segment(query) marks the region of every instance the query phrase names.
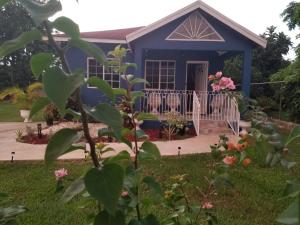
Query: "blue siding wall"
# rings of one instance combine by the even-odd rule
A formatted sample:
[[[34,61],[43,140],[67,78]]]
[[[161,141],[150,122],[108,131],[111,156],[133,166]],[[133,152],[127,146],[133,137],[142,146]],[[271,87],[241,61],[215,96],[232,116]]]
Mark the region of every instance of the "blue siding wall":
[[[74,48],[72,48],[68,50],[66,55],[69,65],[73,71],[79,68],[81,68],[85,71],[85,75],[87,78],[87,60],[88,56],[83,52],[81,50]],[[90,88],[86,86],[83,86],[81,90],[81,94],[83,102],[88,105],[93,106],[99,103],[107,100],[104,95],[104,94],[99,91],[98,89],[94,88]],[[96,44],[106,53],[114,49],[117,44]],[[132,55],[129,51],[126,61],[133,62]],[[121,87],[124,87],[124,84],[121,78]]]

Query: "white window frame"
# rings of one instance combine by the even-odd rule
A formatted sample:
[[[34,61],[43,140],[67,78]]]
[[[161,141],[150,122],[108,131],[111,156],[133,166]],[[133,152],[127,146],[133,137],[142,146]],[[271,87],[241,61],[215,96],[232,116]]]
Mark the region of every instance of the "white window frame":
[[[86,77],[88,80],[90,76],[89,71],[89,61],[90,59],[95,60],[96,60],[96,64],[98,61],[93,57],[87,57],[86,62]],[[103,68],[103,75],[102,79],[105,80],[104,78],[105,74],[105,66],[103,65],[102,64]],[[91,86],[88,84],[87,83],[87,88],[90,88],[93,89],[98,87],[92,86]],[[118,79],[119,85],[120,86],[116,88],[120,88],[121,84],[121,80],[119,75],[119,81]],[[114,59],[111,58],[107,58],[107,61],[112,60]],[[113,89],[117,89],[113,87],[112,86],[112,85],[111,86]],[[98,77],[97,74],[96,77]]]
[[[146,59],[144,62],[144,79],[147,80],[146,77],[146,72],[147,66],[146,68],[147,62],[159,62],[159,87],[157,89],[155,88],[147,88],[147,86],[145,83],[144,88],[145,90],[175,90],[176,88],[176,60],[158,60]],[[174,82],[174,88],[172,89],[161,89],[161,63],[163,62],[173,62],[174,64],[174,79],[173,84]]]

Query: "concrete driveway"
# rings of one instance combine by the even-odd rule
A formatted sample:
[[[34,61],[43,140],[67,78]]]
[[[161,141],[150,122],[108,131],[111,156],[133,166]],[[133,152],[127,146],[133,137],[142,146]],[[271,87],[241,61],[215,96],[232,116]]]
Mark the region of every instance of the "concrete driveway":
[[[9,123],[0,123],[0,161],[4,161],[11,160],[12,152],[14,152],[14,160],[43,160],[45,151],[46,145],[37,145],[27,144],[21,143],[16,141],[16,132],[19,128],[25,132],[27,126],[29,126],[36,129],[36,123],[7,122]],[[158,141],[154,143],[159,147],[162,155],[177,155],[180,147],[180,154],[189,154],[210,152],[210,146],[218,141],[218,135],[213,135],[202,135],[195,137],[183,140],[165,141]],[[69,153],[61,157],[61,159],[84,159],[84,154],[82,150]],[[111,143],[109,146],[113,148],[118,152],[124,150],[128,150],[130,153],[130,149],[124,144],[120,143]],[[228,135],[230,139],[237,139],[237,137],[232,135]]]

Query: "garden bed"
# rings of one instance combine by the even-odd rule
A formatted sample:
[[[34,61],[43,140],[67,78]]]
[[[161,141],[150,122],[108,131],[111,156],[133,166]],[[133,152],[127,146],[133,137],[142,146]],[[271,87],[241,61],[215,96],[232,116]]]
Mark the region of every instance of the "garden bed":
[[[30,135],[25,135],[18,139],[17,141],[24,143],[33,144],[47,144],[49,140],[51,135],[48,133],[49,134],[44,134],[40,137],[35,133]],[[160,130],[158,129],[146,129],[144,130],[143,130],[148,137],[149,138],[140,138],[139,141],[143,141],[147,139],[151,141],[167,141],[168,139],[165,135],[161,134]],[[173,135],[171,140],[181,140],[194,137],[196,136],[196,132],[195,132],[194,128],[189,128],[189,130],[183,135],[178,134],[174,135]],[[111,138],[105,137],[97,137],[93,136],[94,141],[97,142],[103,142],[105,143],[116,142],[118,141]],[[134,141],[134,137],[132,136],[127,136],[128,140],[133,141]],[[79,141],[85,141],[84,137]]]

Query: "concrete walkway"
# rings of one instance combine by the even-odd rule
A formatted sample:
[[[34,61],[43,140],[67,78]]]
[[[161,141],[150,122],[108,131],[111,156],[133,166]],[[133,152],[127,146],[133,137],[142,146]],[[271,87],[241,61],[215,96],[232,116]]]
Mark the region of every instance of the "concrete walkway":
[[[36,123],[0,123],[0,161],[4,161],[11,160],[12,152],[15,152],[14,156],[14,160],[43,160],[45,151],[46,145],[37,145],[27,144],[16,142],[16,131],[19,129],[26,131],[26,125],[36,129]],[[210,145],[217,143],[218,139],[218,135],[200,135],[200,136],[187,139],[183,140],[165,141],[159,141],[155,143],[160,150],[162,155],[177,155],[180,146],[180,154],[189,154],[210,152]],[[60,158],[62,159],[84,159],[84,155],[83,151],[75,151],[65,155]],[[108,145],[113,148],[118,152],[124,150],[130,151],[128,147],[124,144],[120,143],[112,143]],[[235,136],[229,134],[229,138],[233,140],[238,138]]]

